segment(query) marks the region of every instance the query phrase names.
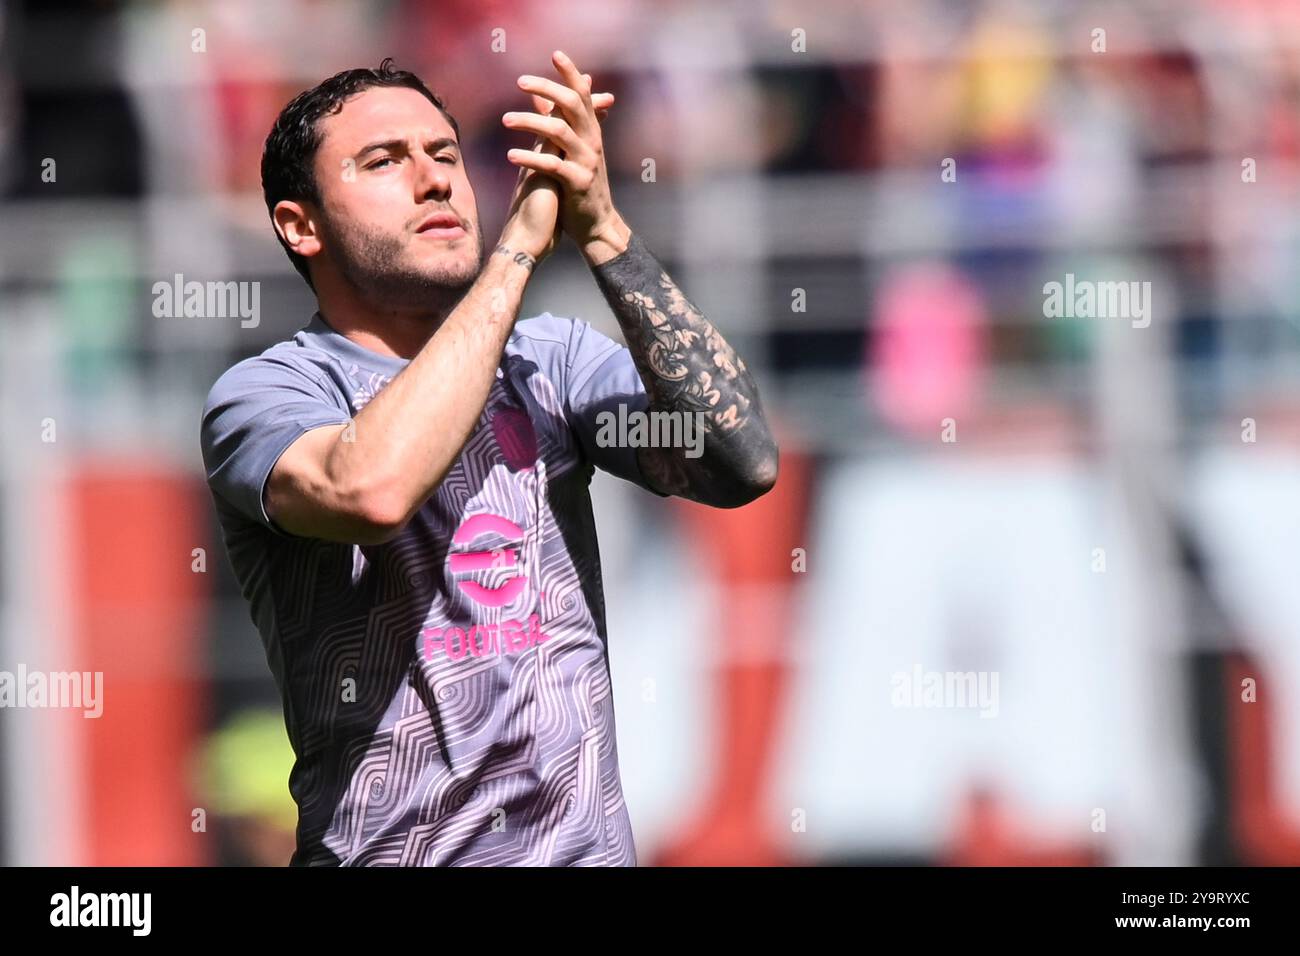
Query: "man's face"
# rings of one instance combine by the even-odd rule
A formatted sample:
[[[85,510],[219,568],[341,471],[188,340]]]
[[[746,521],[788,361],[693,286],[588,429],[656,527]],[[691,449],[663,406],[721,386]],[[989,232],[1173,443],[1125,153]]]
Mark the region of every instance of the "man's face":
[[[315,174],[321,200],[321,237],[327,257],[317,268],[333,265],[362,298],[381,308],[439,307],[456,300],[468,290],[482,267],[483,247],[475,199],[454,132],[441,111],[419,92],[408,88],[371,87],[347,100],[339,113],[320,119],[322,138],[315,160]]]

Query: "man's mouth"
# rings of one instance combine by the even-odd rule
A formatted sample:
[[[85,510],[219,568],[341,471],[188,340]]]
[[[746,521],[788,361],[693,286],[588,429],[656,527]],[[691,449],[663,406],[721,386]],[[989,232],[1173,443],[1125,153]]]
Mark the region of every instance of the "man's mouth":
[[[458,217],[450,213],[436,213],[427,218],[416,230],[417,234],[426,238],[447,240],[459,238],[466,235],[466,230]]]

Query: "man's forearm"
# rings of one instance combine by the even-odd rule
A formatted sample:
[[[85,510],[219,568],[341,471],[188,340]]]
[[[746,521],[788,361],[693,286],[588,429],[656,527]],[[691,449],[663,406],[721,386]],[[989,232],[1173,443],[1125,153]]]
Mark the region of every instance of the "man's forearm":
[[[658,490],[716,506],[731,507],[746,503],[769,489],[776,479],[778,450],[761,408],[757,388],[744,363],[722,336],[687,298],[636,234],[630,233],[623,252],[599,262],[588,260],[598,284],[620,325],[655,412],[702,413],[705,430],[702,455],[688,459],[682,449],[642,448],[637,451],[644,471]]]
[[[525,288],[534,264],[532,257],[501,244],[487,260],[478,279],[412,361],[355,416],[353,440],[336,442],[326,462],[327,475],[342,487],[364,487],[367,493],[387,503],[387,513],[408,517],[436,490],[454,463],[476,425],[485,404],[507,339],[516,320]]]

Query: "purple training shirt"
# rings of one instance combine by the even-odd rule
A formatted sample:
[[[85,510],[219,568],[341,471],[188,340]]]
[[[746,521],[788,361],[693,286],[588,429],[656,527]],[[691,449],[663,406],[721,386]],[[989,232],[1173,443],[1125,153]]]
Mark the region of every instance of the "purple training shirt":
[[[544,314],[516,323],[477,426],[444,482],[395,539],[378,546],[347,545],[285,534],[265,514],[263,487],[279,455],[309,428],[349,422],[408,362],[373,353],[332,330],[318,315],[293,337],[231,367],[212,387],[202,417],[202,454],[227,549],[281,694],[288,734],[297,758],[288,785],[300,811],[293,865],[635,865],[635,847],[619,776],[599,553],[589,490],[594,465],[648,489],[632,448],[596,446],[597,413],[646,409],[648,400],[629,351],[583,322]]]

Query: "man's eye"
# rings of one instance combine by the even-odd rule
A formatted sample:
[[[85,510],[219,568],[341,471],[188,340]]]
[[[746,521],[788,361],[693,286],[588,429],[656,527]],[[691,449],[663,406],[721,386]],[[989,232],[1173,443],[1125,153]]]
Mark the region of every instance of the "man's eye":
[[[453,155],[448,154],[437,157],[437,161],[442,162],[444,161],[450,164],[456,164],[456,157]]]
[[[374,169],[379,168],[381,164],[394,162],[391,157],[383,157],[367,165],[365,169]]]

